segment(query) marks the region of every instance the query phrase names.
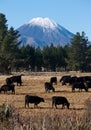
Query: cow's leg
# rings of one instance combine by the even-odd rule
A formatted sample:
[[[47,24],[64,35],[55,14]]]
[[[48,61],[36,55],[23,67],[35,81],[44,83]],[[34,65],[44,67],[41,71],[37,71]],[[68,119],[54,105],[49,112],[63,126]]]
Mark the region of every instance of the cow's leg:
[[[34,103],[34,108],[38,108],[38,104],[36,103]]]
[[[62,110],[64,108],[64,104],[62,104]]]
[[[57,110],[57,105],[55,103],[55,107]]]
[[[72,88],[72,92],[75,92],[75,88],[73,86]]]
[[[27,103],[28,109],[29,107],[29,103]]]
[[[52,109],[54,106],[54,102],[52,100]]]

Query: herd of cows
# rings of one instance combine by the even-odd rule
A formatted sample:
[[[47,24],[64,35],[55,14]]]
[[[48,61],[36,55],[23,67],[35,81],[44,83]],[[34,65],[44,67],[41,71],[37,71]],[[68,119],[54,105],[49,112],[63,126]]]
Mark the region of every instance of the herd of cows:
[[[66,75],[64,76],[62,76],[60,80],[60,82],[62,85],[66,85],[69,84],[71,86],[72,92],[75,92],[75,89],[79,89],[77,90],[82,91],[84,88],[84,91],[88,92],[91,87],[91,76],[79,76],[81,77]],[[19,76],[13,76],[6,78],[6,84],[5,84],[0,87],[0,93],[2,92],[7,93],[7,91],[12,91],[12,94],[15,94],[15,84],[13,83],[18,83],[16,84],[21,86],[23,82],[22,81],[22,75],[17,75]],[[70,104],[66,97],[62,96],[53,96],[52,99],[52,109],[53,107],[57,108],[57,105],[62,105],[62,107],[63,109],[65,105],[69,110],[69,108]],[[25,109],[27,105],[27,107],[29,107],[29,103],[35,104],[34,105],[34,107],[38,107],[38,104],[41,102],[45,102],[44,98],[38,96],[30,95],[25,95]],[[54,82],[57,86],[57,77],[51,77],[49,82],[45,82],[44,84],[45,90],[45,92],[49,92],[51,91],[55,92],[55,88],[53,86]]]

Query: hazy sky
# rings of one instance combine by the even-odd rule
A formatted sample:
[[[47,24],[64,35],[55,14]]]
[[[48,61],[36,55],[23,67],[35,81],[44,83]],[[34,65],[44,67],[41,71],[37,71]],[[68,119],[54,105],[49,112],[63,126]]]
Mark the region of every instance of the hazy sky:
[[[91,42],[91,0],[0,0],[0,13],[1,13],[5,14],[6,18],[8,21],[7,23],[9,28],[10,27],[12,26],[16,29],[33,18],[36,17],[47,17],[53,20],[70,31],[75,34],[76,32],[80,32],[84,31],[88,37],[88,38]]]

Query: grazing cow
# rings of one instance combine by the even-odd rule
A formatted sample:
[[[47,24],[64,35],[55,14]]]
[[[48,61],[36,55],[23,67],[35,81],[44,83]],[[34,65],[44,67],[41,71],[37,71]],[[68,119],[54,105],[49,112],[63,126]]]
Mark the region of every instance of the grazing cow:
[[[62,79],[61,77],[60,82],[62,82],[62,85],[66,85],[67,82],[68,84],[71,77],[70,75],[64,75],[66,76],[62,76]]]
[[[62,108],[64,108],[64,106],[67,106],[68,110],[70,105],[70,104],[67,99],[66,97],[58,96],[53,96],[52,99],[52,108],[55,106],[57,109],[57,105],[61,105],[62,103]]]
[[[57,77],[52,77],[51,76],[50,81],[51,84],[55,83],[57,86]]]
[[[88,89],[83,82],[76,82],[72,84],[72,92],[76,91],[75,90],[75,89],[79,89],[81,92],[83,88],[87,93]]]
[[[55,92],[55,88],[53,86],[50,82],[45,82],[44,86],[45,84],[45,91],[48,92],[49,90],[49,93],[51,89],[54,93]]]
[[[3,90],[4,93],[7,93],[7,91],[12,91],[12,94],[15,94],[15,85],[13,84],[7,84],[2,86],[1,86],[0,90],[0,94]]]
[[[25,106],[26,108],[26,104],[29,108],[29,103],[34,104],[34,108],[39,106],[37,105],[41,102],[45,102],[44,99],[38,96],[34,96],[26,95],[25,98]]]
[[[7,84],[11,84],[15,82],[16,82],[18,86],[18,83],[21,87],[22,84],[21,75],[17,75],[19,76],[14,76],[7,78],[6,77],[6,82]]]

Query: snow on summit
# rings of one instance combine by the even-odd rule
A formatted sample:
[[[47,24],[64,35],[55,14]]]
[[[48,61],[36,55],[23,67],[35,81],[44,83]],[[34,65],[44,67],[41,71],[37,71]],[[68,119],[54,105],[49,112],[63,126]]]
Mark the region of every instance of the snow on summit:
[[[38,46],[42,48],[47,45],[50,46],[52,42],[54,45],[55,46],[59,45],[63,46],[71,42],[71,40],[73,37],[75,35],[63,27],[59,24],[58,24],[52,20],[51,20],[48,18],[36,17],[38,18],[34,18],[32,19],[28,22],[24,24],[17,29],[19,31],[20,35],[20,40],[22,41],[22,45],[20,46],[29,44],[31,46],[36,46],[36,47]]]
[[[27,24],[40,26],[46,28],[48,28],[55,29],[57,25],[56,23],[48,18],[36,17],[38,18],[34,18],[27,23]]]

